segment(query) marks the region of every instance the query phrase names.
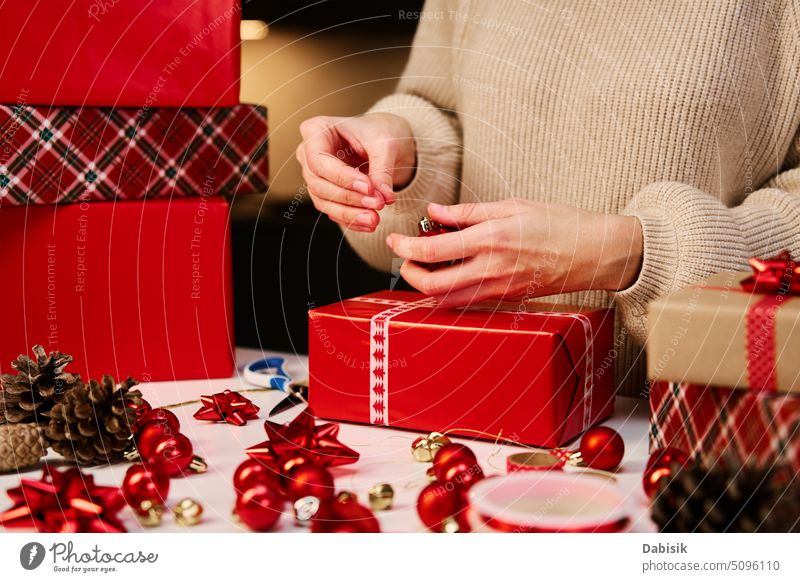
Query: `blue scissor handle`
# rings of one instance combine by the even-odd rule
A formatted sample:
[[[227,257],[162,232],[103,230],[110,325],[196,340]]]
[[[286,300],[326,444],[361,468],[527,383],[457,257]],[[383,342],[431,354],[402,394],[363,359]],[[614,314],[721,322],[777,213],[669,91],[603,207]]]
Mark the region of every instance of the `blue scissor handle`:
[[[281,357],[268,357],[252,361],[244,367],[244,376],[245,380],[254,385],[280,390],[285,392],[289,383],[291,382],[291,378],[284,370],[285,359]]]

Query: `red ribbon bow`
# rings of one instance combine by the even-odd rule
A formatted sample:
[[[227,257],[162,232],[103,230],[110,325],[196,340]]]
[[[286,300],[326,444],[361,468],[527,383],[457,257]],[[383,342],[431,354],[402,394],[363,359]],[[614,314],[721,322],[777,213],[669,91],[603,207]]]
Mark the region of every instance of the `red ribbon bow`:
[[[269,462],[277,462],[283,457],[296,452],[300,452],[310,457],[318,464],[324,467],[344,465],[356,462],[360,455],[337,440],[339,425],[334,423],[327,423],[316,425],[316,419],[311,410],[306,408],[292,421],[287,426],[265,420],[265,430],[269,439],[245,450],[250,457]]]
[[[792,259],[788,250],[784,250],[774,257],[769,259],[750,258],[754,274],[741,282],[742,290],[763,295],[759,300],[751,304],[746,316],[746,337],[748,384],[753,390],[772,391],[777,390],[777,351],[775,329],[775,315],[787,295],[800,295],[800,266]]]
[[[92,475],[84,474],[77,467],[61,472],[46,465],[41,480],[22,479],[19,486],[8,490],[7,494],[14,504],[12,508],[0,513],[0,525],[9,528],[33,528],[39,532],[56,533],[119,533],[127,531],[117,514],[126,504],[118,487],[96,486]]]
[[[247,420],[256,418],[260,409],[247,398],[236,392],[227,389],[223,392],[214,394],[210,396],[204,395],[200,397],[203,405],[193,416],[199,420],[222,421],[238,426],[246,425]]]
[[[783,250],[775,257],[768,259],[751,258],[749,262],[755,273],[741,282],[741,286],[747,291],[765,294],[788,294],[795,295],[800,294],[800,266],[792,259],[788,250]]]

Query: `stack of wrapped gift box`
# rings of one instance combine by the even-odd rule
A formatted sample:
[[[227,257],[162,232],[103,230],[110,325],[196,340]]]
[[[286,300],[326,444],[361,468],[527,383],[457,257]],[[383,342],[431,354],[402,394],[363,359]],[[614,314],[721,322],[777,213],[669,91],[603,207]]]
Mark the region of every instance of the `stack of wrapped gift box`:
[[[11,360],[37,343],[75,356],[73,370],[89,378],[105,373],[155,380],[230,376],[234,365],[227,195],[263,192],[267,186],[267,127],[265,109],[239,103],[240,47],[240,0],[162,0],[145,8],[139,2],[69,1],[1,4],[0,21],[15,34],[0,35],[0,104],[0,270],[5,278],[0,293],[4,309],[0,339],[0,369],[5,373]]]
[[[705,465],[729,462],[767,466],[780,462],[800,471],[800,268],[786,251],[771,259],[751,259],[753,273],[721,273],[693,286],[680,290],[652,303],[649,312],[648,363],[650,377],[651,449],[672,446],[685,451]]]

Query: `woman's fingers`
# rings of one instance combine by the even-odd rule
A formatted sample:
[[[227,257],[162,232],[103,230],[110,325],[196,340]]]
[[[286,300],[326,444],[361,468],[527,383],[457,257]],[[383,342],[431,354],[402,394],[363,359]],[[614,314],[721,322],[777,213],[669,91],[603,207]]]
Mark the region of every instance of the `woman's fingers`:
[[[520,205],[525,203],[514,199],[503,200],[503,201],[479,203],[468,203],[446,206],[433,203],[428,205],[429,217],[434,221],[445,225],[463,229],[493,219],[504,218],[515,215],[520,213]]]
[[[364,195],[372,195],[372,190],[368,176],[343,161],[341,138],[333,121],[326,118],[313,118],[302,123],[301,132],[303,139],[303,145],[302,162],[306,168],[316,175],[343,188],[351,189]],[[353,147],[348,143],[344,147]]]
[[[426,295],[439,297],[454,293],[466,288],[471,288],[486,281],[488,275],[485,261],[474,258],[455,265],[431,270],[424,265],[411,261],[405,261],[401,267],[401,275],[406,282]]]
[[[343,188],[313,174],[308,171],[304,171],[303,176],[312,196],[318,197],[328,201],[337,202],[349,206],[379,210],[383,209],[384,205],[383,198],[379,197],[367,196],[357,192]]]
[[[315,207],[321,212],[328,215],[332,220],[345,227],[360,231],[369,232],[373,231],[378,224],[379,220],[378,214],[373,210],[350,206],[333,201],[317,197],[311,197]]]
[[[424,263],[436,263],[470,257],[482,251],[491,251],[491,233],[488,225],[478,225],[474,227],[459,231],[424,237],[411,237],[396,233],[390,234],[386,239],[387,244],[394,252],[399,257]]]

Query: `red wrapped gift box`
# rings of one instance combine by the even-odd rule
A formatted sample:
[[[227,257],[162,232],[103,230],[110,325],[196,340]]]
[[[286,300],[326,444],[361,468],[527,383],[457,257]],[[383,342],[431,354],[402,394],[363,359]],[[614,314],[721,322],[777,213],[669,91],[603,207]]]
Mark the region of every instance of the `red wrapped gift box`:
[[[685,383],[653,382],[650,387],[651,432],[650,451],[671,445],[685,451],[704,464],[709,465],[731,458],[740,463],[754,462],[762,466],[778,462],[788,462],[795,471],[800,471],[800,396],[766,391],[733,389]]]
[[[266,191],[268,174],[266,109],[249,105],[213,109],[153,109],[141,115],[134,109],[0,106],[0,204],[43,204],[92,200],[137,199],[147,197],[192,196],[203,194],[246,194]]]
[[[583,310],[545,304],[522,306],[452,310],[438,308],[432,300],[418,293],[384,291],[309,310],[309,405],[321,416],[339,420],[424,430],[451,431],[456,434],[490,438],[494,435],[529,444],[546,447],[562,446],[590,426],[613,413],[613,316],[609,310]]]
[[[106,373],[143,380],[167,380],[231,376],[233,369],[230,247],[227,204],[223,198],[204,197],[180,200],[115,203],[86,203],[62,206],[7,207],[0,209],[0,269],[6,280],[0,288],[0,304],[5,305],[0,336],[0,372],[11,372],[10,361],[39,342],[49,351],[57,350],[74,355],[71,371],[94,379]]]
[[[0,69],[0,102],[12,104],[46,104],[74,106],[163,107],[207,107],[235,105],[239,101],[241,0],[159,0],[155,3],[112,0],[48,0],[33,2],[0,2],[0,21],[5,32],[0,37],[0,52],[3,56],[3,65]]]

